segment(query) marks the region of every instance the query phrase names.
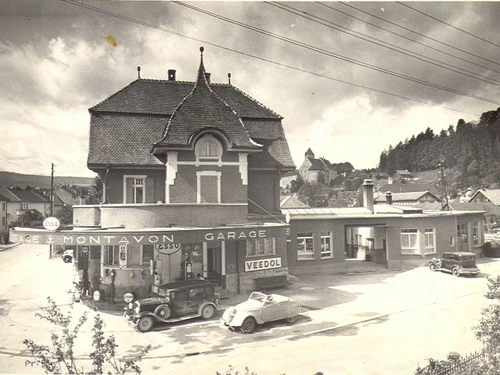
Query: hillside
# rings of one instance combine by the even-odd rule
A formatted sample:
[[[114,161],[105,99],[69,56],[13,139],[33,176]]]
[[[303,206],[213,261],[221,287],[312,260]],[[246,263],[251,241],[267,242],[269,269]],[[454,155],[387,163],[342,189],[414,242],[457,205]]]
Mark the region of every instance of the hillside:
[[[22,174],[4,171],[0,171],[0,186],[4,186],[8,188],[13,187],[18,187],[25,188],[28,186],[35,188],[44,188],[49,189],[51,186],[51,176]],[[65,186],[92,186],[94,183],[94,177],[84,177],[62,176],[54,176],[54,187]]]

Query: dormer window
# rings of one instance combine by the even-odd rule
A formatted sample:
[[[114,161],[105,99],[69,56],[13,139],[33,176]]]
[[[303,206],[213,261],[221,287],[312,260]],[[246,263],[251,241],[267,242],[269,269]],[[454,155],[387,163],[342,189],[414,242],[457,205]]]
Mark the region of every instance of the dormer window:
[[[223,151],[222,145],[214,136],[210,135],[206,135],[201,138],[197,141],[195,148],[195,153],[198,160],[204,160],[217,161],[221,158]]]

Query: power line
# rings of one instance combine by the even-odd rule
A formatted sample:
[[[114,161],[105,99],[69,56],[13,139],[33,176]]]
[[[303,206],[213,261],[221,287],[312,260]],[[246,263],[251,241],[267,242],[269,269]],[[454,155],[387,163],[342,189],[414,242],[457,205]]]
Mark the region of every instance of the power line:
[[[314,72],[299,68],[279,62],[226,47],[207,41],[192,37],[170,30],[135,19],[83,3],[76,2],[72,0],[60,0],[66,3],[80,7],[100,13],[149,28],[155,29],[162,32],[168,33],[191,40],[199,42],[227,51],[268,63],[316,76],[322,78],[360,88],[405,100],[419,103],[430,106],[431,104],[421,100],[411,98],[401,95],[374,88],[338,79]],[[478,116],[481,114],[469,112],[459,109],[448,107],[442,107],[445,109],[456,112]]]
[[[404,3],[397,1],[395,2],[425,16],[439,22],[444,24],[461,32],[480,40],[497,47],[500,47],[500,45],[494,43],[490,41],[471,33],[455,26],[439,19],[424,12],[410,6]]]
[[[345,56],[293,39],[246,24],[192,5],[176,1],[174,3],[232,24],[251,30],[256,32],[306,49],[331,57],[363,67],[405,80],[452,93],[462,96],[464,96],[498,105],[499,102],[483,97],[454,89],[450,88],[426,81],[387,69],[370,64]]]
[[[405,27],[393,22],[377,16],[370,13],[362,10],[356,7],[342,1],[338,2],[343,5],[357,10],[373,17],[410,32],[422,37],[433,41],[440,44],[456,50],[475,57],[493,64],[500,66],[498,62],[491,60],[487,59],[483,57],[470,52],[451,45],[434,38],[426,35]]]
[[[464,76],[498,86],[500,86],[500,81],[493,79],[485,79],[485,77],[481,75],[438,60],[430,57],[425,57],[420,54],[396,45],[367,35],[345,27],[334,23],[330,21],[286,4],[265,2],[268,4],[283,10],[302,17],[306,19],[349,35],[365,41],[388,49],[416,59],[418,60]],[[372,39],[372,40],[365,39],[367,38]]]
[[[393,31],[375,24],[367,21],[335,8],[330,5],[324,4],[326,3],[319,2],[319,4],[332,10],[339,13],[357,20],[376,28],[401,38],[423,46],[430,49],[434,51],[459,60],[482,68],[486,70],[494,72],[500,74],[500,71],[495,70],[474,62],[444,51],[441,49],[435,48],[429,45],[416,40],[397,33]],[[365,14],[401,28],[412,32],[423,37],[428,38],[428,37],[424,35],[403,27],[392,22],[385,20],[382,18],[362,10],[350,4],[340,3],[347,6],[348,6]]]

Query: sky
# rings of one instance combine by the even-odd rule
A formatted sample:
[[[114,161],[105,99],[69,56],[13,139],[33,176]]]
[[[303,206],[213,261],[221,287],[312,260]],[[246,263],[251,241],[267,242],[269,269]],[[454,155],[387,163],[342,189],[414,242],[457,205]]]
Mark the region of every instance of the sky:
[[[87,167],[90,116],[87,110],[137,79],[137,67],[141,66],[141,78],[167,79],[167,70],[175,68],[178,81],[195,81],[200,59],[199,47],[204,46],[204,64],[212,82],[226,83],[231,72],[231,84],[282,116],[284,129],[295,164],[299,169],[308,148],[333,163],[349,162],[357,169],[377,167],[381,152],[430,128],[437,134],[460,120],[477,121],[482,113],[500,108],[500,36],[498,29],[500,2],[277,2],[190,2],[138,1],[0,0],[0,170],[20,173],[50,175],[53,162],[55,176],[95,176]]]

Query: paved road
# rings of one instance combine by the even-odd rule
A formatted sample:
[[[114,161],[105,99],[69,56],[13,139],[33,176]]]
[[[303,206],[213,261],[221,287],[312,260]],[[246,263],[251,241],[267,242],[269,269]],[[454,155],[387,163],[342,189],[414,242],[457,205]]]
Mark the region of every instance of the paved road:
[[[486,287],[485,274],[500,275],[500,262],[491,261],[480,265],[483,274],[476,278],[456,278],[446,273],[432,273],[425,268],[404,272],[387,272],[341,275],[303,276],[295,282],[292,288],[279,291],[296,299],[305,307],[303,317],[292,326],[279,322],[260,327],[254,334],[246,335],[231,332],[219,326],[217,319],[210,321],[192,321],[176,325],[159,327],[154,332],[139,334],[127,325],[119,315],[103,313],[107,331],[114,334],[120,346],[120,354],[135,354],[143,345],[152,344],[153,349],[141,366],[146,374],[158,369],[167,374],[213,374],[227,370],[229,364],[241,371],[247,366],[258,374],[307,374],[321,371],[326,374],[412,374],[417,364],[429,357],[444,358],[449,351],[468,352],[479,346],[470,327],[478,320],[481,308],[489,303],[483,296]],[[2,277],[0,288],[0,373],[42,373],[39,368],[25,368],[24,361],[29,357],[22,343],[23,338],[32,338],[38,343],[47,342],[53,329],[50,325],[34,317],[34,313],[46,304],[46,296],[50,295],[63,305],[69,303],[72,274],[72,265],[63,263],[60,259],[48,259],[48,250],[45,246],[23,245],[0,253],[0,270]],[[90,325],[85,325],[77,350],[83,359],[90,350]],[[89,309],[77,303],[74,307],[75,316]],[[225,306],[244,297],[240,296],[223,302]]]

